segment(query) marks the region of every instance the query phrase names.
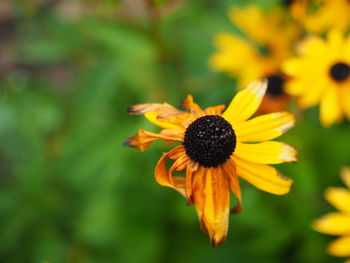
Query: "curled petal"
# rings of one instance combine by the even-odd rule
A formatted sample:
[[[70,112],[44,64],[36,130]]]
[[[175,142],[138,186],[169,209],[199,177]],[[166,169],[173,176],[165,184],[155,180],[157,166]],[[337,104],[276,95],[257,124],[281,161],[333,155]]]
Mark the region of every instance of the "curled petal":
[[[135,115],[144,115],[149,121],[162,128],[169,129],[183,129],[180,124],[180,120],[182,121],[183,119],[188,118],[188,115],[180,111],[167,103],[150,103],[148,104],[140,104],[132,106],[127,109],[130,114]]]
[[[172,150],[164,154],[163,155],[158,162],[155,169],[155,179],[159,184],[164,186],[173,188],[179,192],[184,196],[185,196],[185,192],[184,188],[185,184],[185,178],[183,177],[176,176],[176,180],[173,178],[172,173],[175,170],[179,170],[180,167],[184,167],[184,161],[185,163],[187,157],[185,153],[184,148],[182,145],[176,147]],[[179,155],[179,159],[176,160],[168,172],[167,170],[165,162],[165,160],[171,155]]]
[[[339,235],[350,234],[350,216],[339,213],[329,213],[321,218],[314,221],[312,228],[317,231],[323,233],[333,235]]]
[[[194,174],[193,183],[193,199],[199,219],[200,219],[202,229],[208,233],[213,246],[217,246],[224,242],[228,231],[229,209],[230,204],[229,183],[220,166],[220,168],[208,168],[200,167],[199,171]]]
[[[278,112],[259,116],[245,122],[241,123],[234,128],[238,139],[242,142],[255,142],[264,141],[268,140],[273,139],[281,135],[292,127],[293,127],[295,123],[295,119],[292,113],[286,112]]]
[[[150,145],[152,142],[158,139],[162,139],[168,142],[179,141],[183,141],[184,132],[177,130],[168,130],[164,129],[159,133],[155,133],[143,130],[144,129],[139,129],[138,133],[135,135],[125,140],[124,145],[130,147],[137,148],[141,151],[145,151]]]
[[[297,161],[296,156],[297,153],[295,149],[287,144],[281,142],[271,141],[267,141],[265,142],[257,143],[255,144],[237,143],[236,149],[234,154],[243,159],[253,162],[263,164],[277,164],[287,162],[293,162]]]
[[[222,111],[227,107],[224,105],[219,105],[217,106],[212,107],[208,107],[203,111],[208,115],[217,115],[221,116],[222,115]]]
[[[342,212],[350,214],[350,190],[344,189],[346,188],[341,188],[329,187],[326,191],[325,196],[326,200],[335,207]],[[350,228],[350,221],[349,222],[349,230]],[[350,216],[349,219],[350,220]]]
[[[250,162],[242,159],[234,155],[233,159],[236,164],[237,174],[242,178],[250,183],[259,189],[270,193],[278,195],[282,195],[288,193],[290,190],[291,185],[293,181],[290,179],[278,173],[276,169],[270,166],[263,164],[259,164]]]
[[[183,100],[182,104],[183,108],[190,110],[193,112],[201,112],[202,110],[199,105],[195,103],[193,98],[192,95],[187,95],[187,97]]]
[[[231,123],[234,127],[238,124],[246,120],[252,116],[257,110],[260,105],[266,91],[267,87],[267,80],[261,81],[254,81],[246,88],[242,90],[235,96],[226,110],[223,114],[223,117]]]

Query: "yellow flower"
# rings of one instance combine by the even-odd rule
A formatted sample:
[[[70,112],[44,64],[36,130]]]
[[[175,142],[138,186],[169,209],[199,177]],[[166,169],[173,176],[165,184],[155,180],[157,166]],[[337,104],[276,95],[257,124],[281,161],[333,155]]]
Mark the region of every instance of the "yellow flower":
[[[298,102],[301,108],[307,108],[320,103],[320,116],[321,122],[324,126],[328,126],[342,119],[344,115],[350,118],[350,37],[344,37],[339,31],[333,30],[328,34],[327,41],[315,36],[309,37],[301,43],[299,51],[299,57],[288,59],[284,65],[284,72],[292,78],[287,83],[285,92],[298,97]]]
[[[333,188],[328,188],[325,194],[326,200],[340,211],[330,213],[319,219],[314,221],[313,226],[312,224],[313,229],[319,232],[331,235],[342,236],[331,243],[330,243],[327,250],[329,254],[336,256],[343,257],[350,257],[350,168],[348,167],[343,169],[342,174],[342,179],[349,189],[331,187]]]
[[[225,240],[228,229],[228,224],[230,209],[230,189],[236,197],[238,202],[234,212],[239,212],[241,208],[241,194],[238,177],[242,178],[261,190],[278,195],[287,194],[293,181],[278,173],[276,169],[266,164],[276,164],[296,161],[296,151],[290,146],[282,142],[268,141],[279,136],[294,125],[294,118],[292,114],[287,112],[281,112],[264,115],[248,120],[255,112],[259,106],[266,90],[266,81],[255,81],[236,95],[226,110],[224,105],[209,107],[203,110],[194,102],[192,96],[188,95],[182,105],[187,111],[183,112],[176,109],[167,103],[159,104],[142,104],[133,106],[128,109],[131,114],[143,114],[149,121],[163,129],[158,134],[140,129],[138,133],[126,140],[125,144],[143,151],[155,140],[162,139],[168,142],[179,141],[181,144],[163,155],[158,162],[155,169],[155,179],[161,185],[173,188],[186,197],[189,204],[194,204],[200,221],[202,230],[208,233],[213,245],[217,246]],[[185,176],[173,175],[172,172],[186,170]],[[174,162],[168,170],[165,163],[166,159],[170,159]]]
[[[311,14],[305,16],[303,23],[306,29],[310,32],[317,33],[321,33],[326,31],[332,28],[335,28],[341,31],[345,32],[349,29],[350,23],[350,0],[323,0],[319,6],[317,10]]]
[[[243,38],[240,36],[229,33],[221,33],[216,35],[214,42],[217,50],[211,57],[209,62],[212,68],[217,71],[223,71],[238,77],[240,87],[245,86],[255,79],[268,77],[274,75],[280,75],[280,67],[283,60],[289,57],[292,51],[293,44],[299,34],[298,28],[285,18],[285,13],[281,10],[277,10],[263,11],[256,6],[251,5],[243,9],[233,8],[229,10],[229,17],[234,24],[244,33],[247,38]]]

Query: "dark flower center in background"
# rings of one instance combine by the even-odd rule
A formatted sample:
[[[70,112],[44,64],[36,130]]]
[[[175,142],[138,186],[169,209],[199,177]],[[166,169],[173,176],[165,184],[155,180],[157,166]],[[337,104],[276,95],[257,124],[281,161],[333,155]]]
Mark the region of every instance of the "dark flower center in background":
[[[277,74],[275,75],[271,75],[267,77],[268,82],[267,93],[269,95],[272,97],[277,97],[285,94],[283,88],[284,84],[284,80],[285,81],[283,76]]]
[[[283,4],[288,7],[295,1],[293,0],[282,0],[282,4]]]
[[[190,159],[205,167],[216,167],[223,163],[225,163],[234,151],[236,146],[236,135],[230,123],[220,116],[214,115],[207,115],[199,118],[189,125],[185,133],[184,144],[186,152]]]
[[[329,72],[331,77],[335,80],[339,82],[346,80],[349,77],[350,73],[350,69],[349,65],[341,62],[339,63],[337,63],[332,66]]]

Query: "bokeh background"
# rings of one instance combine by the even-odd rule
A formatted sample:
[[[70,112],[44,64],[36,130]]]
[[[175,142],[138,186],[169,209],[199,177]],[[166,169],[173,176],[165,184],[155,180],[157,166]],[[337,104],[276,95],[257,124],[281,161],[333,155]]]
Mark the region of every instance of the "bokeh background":
[[[200,231],[194,207],[187,206],[184,198],[174,191],[157,185],[153,178],[154,167],[162,152],[169,150],[171,145],[157,141],[144,153],[123,146],[123,141],[141,128],[157,131],[140,116],[129,116],[125,108],[133,104],[166,101],[178,107],[186,94],[191,93],[202,107],[229,103],[236,90],[236,81],[225,74],[212,72],[208,65],[208,57],[214,52],[213,37],[219,31],[238,32],[225,15],[228,7],[255,2],[266,8],[278,1],[190,0],[165,1],[117,0],[82,1],[56,0],[35,0],[29,1],[1,0],[0,5],[0,262],[100,263],[119,262],[123,263],[174,262],[190,263],[221,262],[249,263],[254,262],[342,262],[343,260],[325,255],[326,244],[334,238],[313,231],[310,227],[312,220],[334,209],[322,197],[327,186],[342,186],[339,175],[341,166],[350,164],[349,123],[342,123],[326,129],[320,126],[317,107],[298,117],[298,125],[283,137],[284,141],[296,147],[299,152],[299,163],[278,166],[282,172],[295,180],[291,193],[285,196],[269,195],[242,181],[244,211],[231,217],[229,234],[226,242],[220,247],[212,248],[206,235]]]

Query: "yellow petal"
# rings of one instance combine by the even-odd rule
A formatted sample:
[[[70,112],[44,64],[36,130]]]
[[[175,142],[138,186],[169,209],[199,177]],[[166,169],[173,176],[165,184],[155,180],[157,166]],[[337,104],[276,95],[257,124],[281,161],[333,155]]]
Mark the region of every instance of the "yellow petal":
[[[264,142],[253,144],[238,143],[235,150],[234,155],[251,162],[263,164],[277,164],[287,162],[292,162],[297,160],[296,155],[297,153],[295,149],[287,144],[281,142],[271,141]]]
[[[329,244],[328,248],[327,250],[329,254],[340,257],[345,257],[350,256],[350,235],[349,235],[337,239]]]
[[[147,119],[154,124],[162,128],[166,129],[183,130],[185,128],[179,125],[167,122],[164,122],[157,119],[157,112],[148,112],[144,114],[145,118]]]
[[[329,188],[328,188],[325,194],[325,196],[326,200],[339,210],[350,214],[350,190],[348,190],[344,188],[339,188],[331,187]]]
[[[323,126],[327,127],[338,121],[342,118],[342,110],[341,112],[339,93],[337,89],[337,87],[329,87],[325,92],[321,100],[320,107],[320,116],[321,122]]]
[[[341,103],[344,113],[349,121],[350,119],[350,85],[346,85],[348,86],[341,87],[339,91],[340,91],[340,97]],[[349,46],[349,54],[350,52],[350,44]]]
[[[220,166],[215,168],[207,168],[201,167],[198,172],[194,174],[193,185],[193,198],[197,213],[200,220],[202,229],[208,233],[213,246],[218,246],[224,241],[227,236],[230,205],[230,197],[228,181],[224,175]]]
[[[222,166],[224,172],[229,180],[229,182],[230,188],[233,193],[237,199],[237,204],[232,211],[234,212],[232,213],[239,213],[242,209],[242,200],[241,191],[237,174],[235,164],[231,158]]]
[[[262,164],[258,164],[247,161],[240,158],[234,155],[233,159],[236,164],[237,174],[242,178],[250,183],[259,189],[270,193],[278,195],[282,195],[288,193],[293,182],[292,180],[278,173],[276,169],[270,166]]]
[[[239,124],[234,128],[238,141],[243,142],[256,142],[268,140],[273,139],[281,135],[295,125],[295,119],[292,113],[286,112],[279,112],[277,113],[273,113],[260,116],[254,118],[245,122]]]
[[[235,96],[226,110],[223,114],[223,117],[231,123],[235,128],[235,125],[244,121],[251,117],[256,111],[260,105],[267,88],[267,83],[266,79],[261,81],[254,81],[246,88],[242,90]]]
[[[344,167],[342,170],[341,175],[342,179],[349,189],[350,189],[350,167]]]
[[[313,222],[312,228],[317,231],[323,233],[333,235],[339,235],[350,234],[350,217],[340,213],[330,213],[318,219]]]
[[[177,176],[175,181],[172,175],[172,172],[179,169],[179,167],[185,167],[184,163],[188,160],[183,146],[181,145],[176,147],[172,150],[164,154],[163,155],[158,162],[155,169],[155,179],[159,184],[164,186],[173,188],[176,190],[181,194],[186,197],[184,186],[185,186],[185,177],[181,178]],[[165,160],[168,158],[172,158],[172,154],[173,155],[179,156],[169,171],[168,172],[165,164]]]

